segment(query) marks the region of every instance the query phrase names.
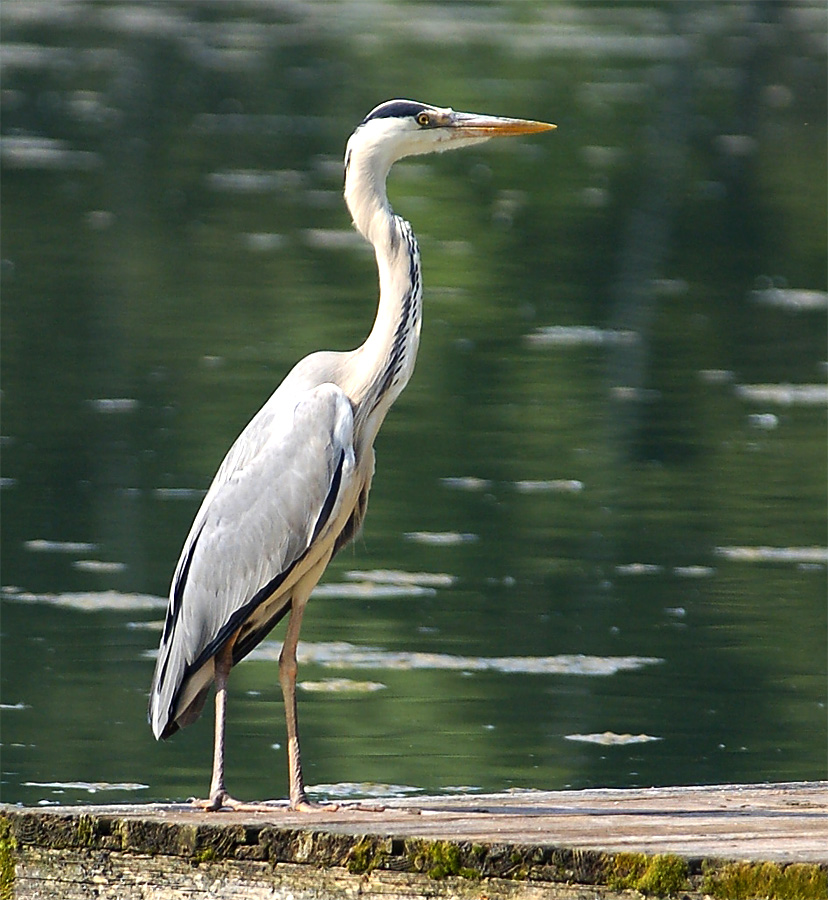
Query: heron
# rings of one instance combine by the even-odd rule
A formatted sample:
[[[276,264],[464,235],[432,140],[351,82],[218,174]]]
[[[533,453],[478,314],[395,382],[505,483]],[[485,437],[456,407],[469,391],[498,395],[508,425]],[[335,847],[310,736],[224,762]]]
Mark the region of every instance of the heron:
[[[467,113],[401,98],[380,104],[367,115],[348,139],[344,162],[344,198],[356,229],[374,248],[379,279],[379,297],[375,321],[364,343],[349,352],[315,351],[298,362],[235,440],[221,464],[194,519],[175,568],[150,695],[148,717],[156,739],[165,739],[200,716],[212,685],[215,690],[215,721],[212,776],[208,796],[191,802],[205,810],[264,808],[264,804],[238,802],[225,787],[225,730],[228,674],[286,615],[288,619],[278,668],[285,709],[290,810],[309,811],[319,807],[308,799],[302,771],[296,706],[297,648],[302,619],[312,591],[333,556],[359,532],[364,519],[375,466],[374,441],[384,418],[412,376],[420,338],[423,293],[419,247],[410,224],[391,210],[385,182],[393,163],[405,157],[475,145],[494,137],[539,133],[556,127],[544,122]]]

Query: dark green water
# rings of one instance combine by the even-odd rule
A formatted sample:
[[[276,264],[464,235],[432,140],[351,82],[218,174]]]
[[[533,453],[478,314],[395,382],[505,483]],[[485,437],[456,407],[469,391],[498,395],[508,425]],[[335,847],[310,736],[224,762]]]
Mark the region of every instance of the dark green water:
[[[745,782],[826,778],[826,359],[826,17],[823,3],[476,4],[102,3],[2,4],[2,30],[2,801],[17,802],[182,798],[207,790],[212,716],[158,745],[145,722],[146,698],[170,574],[203,491],[232,440],[297,359],[316,348],[349,349],[363,340],[375,313],[376,275],[371,254],[352,234],[341,196],[341,155],[350,130],[378,101],[404,95],[460,109],[557,121],[559,131],[398,165],[389,192],[420,238],[426,287],[423,340],[415,376],[383,427],[367,525],[361,538],[334,560],[305,618],[300,713],[307,780],[344,795],[348,783],[410,786],[424,791]],[[228,787],[240,797],[284,796],[283,716],[272,643],[231,678]],[[359,586],[373,570],[447,576],[393,592]]]

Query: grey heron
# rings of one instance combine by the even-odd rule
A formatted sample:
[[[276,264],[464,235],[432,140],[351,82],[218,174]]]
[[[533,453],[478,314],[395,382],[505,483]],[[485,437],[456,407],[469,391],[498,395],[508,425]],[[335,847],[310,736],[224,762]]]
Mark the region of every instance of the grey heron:
[[[238,437],[221,464],[193,522],[174,572],[149,702],[149,719],[156,739],[166,738],[201,715],[211,684],[215,683],[215,734],[212,778],[208,797],[193,804],[210,810],[258,808],[235,800],[226,790],[224,771],[225,725],[228,674],[285,616],[289,617],[278,666],[285,707],[291,809],[310,810],[302,773],[296,707],[297,644],[304,610],[312,591],[333,555],[355,536],[363,521],[374,470],[373,442],[388,411],[412,375],[420,337],[422,294],[420,252],[410,224],[392,211],[386,192],[386,179],[392,164],[403,157],[469,146],[493,137],[537,133],[556,127],[542,122],[464,113],[408,100],[391,100],[371,111],[348,139],[345,157],[345,200],[357,230],[374,247],[379,276],[379,302],[374,324],[364,344],[349,352],[316,351],[298,362]]]

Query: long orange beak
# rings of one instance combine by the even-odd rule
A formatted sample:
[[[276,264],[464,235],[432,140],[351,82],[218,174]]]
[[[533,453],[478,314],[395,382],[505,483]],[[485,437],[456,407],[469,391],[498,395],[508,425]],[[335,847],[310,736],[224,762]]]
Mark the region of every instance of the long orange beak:
[[[506,136],[537,133],[555,129],[557,125],[544,122],[511,118],[496,117],[458,112],[452,112],[448,118],[446,125],[464,136],[473,137],[487,137]]]

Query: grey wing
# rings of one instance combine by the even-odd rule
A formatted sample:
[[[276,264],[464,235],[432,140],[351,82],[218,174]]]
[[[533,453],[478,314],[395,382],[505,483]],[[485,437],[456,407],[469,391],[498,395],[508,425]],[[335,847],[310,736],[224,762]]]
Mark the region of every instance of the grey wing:
[[[212,656],[255,610],[282,590],[285,594],[283,608],[271,611],[270,621],[243,652],[248,652],[288,609],[291,579],[315,543],[340,518],[343,498],[352,496],[355,473],[352,408],[348,397],[334,384],[325,384],[286,398],[278,390],[238,438],[222,464],[195,519],[176,568],[150,698],[149,717],[156,737],[166,736],[198,716],[213,676]]]

